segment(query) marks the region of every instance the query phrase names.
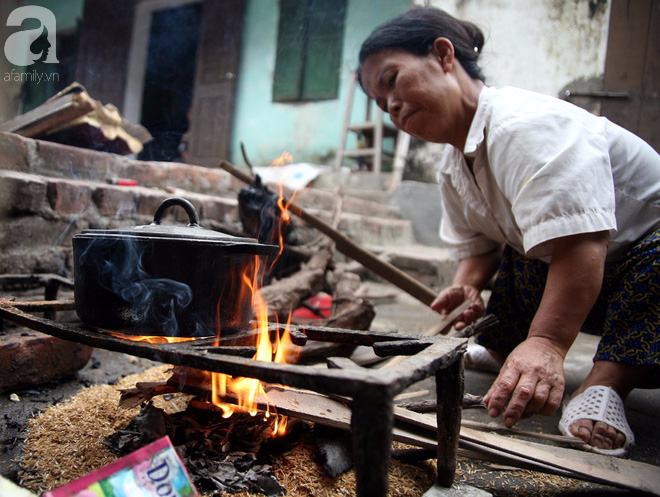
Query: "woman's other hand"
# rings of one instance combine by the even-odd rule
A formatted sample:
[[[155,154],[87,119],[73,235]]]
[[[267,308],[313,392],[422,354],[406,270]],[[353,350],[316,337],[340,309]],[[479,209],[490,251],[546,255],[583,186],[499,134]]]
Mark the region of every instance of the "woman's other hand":
[[[560,405],[564,391],[565,383],[563,367],[564,355],[552,341],[542,338],[530,337],[515,348],[509,355],[501,369],[497,378],[485,396],[484,401],[491,417],[498,417],[503,411],[503,423],[510,428],[521,419],[537,414],[551,415]]]
[[[443,318],[464,302],[469,301],[468,307],[453,323],[456,330],[461,330],[485,314],[485,304],[480,294],[497,269],[501,255],[501,248],[489,252],[459,260],[451,286],[441,291],[431,305],[432,310],[440,313]]]
[[[456,330],[460,330],[485,314],[485,305],[478,289],[470,285],[465,285],[455,284],[441,291],[431,305],[432,310],[440,313],[443,319],[452,311],[464,302],[469,301],[469,305],[466,309],[453,323]]]
[[[497,378],[484,399],[491,417],[496,417],[503,412],[503,421],[509,428],[522,418],[538,413],[551,414],[559,407],[565,386],[563,366],[564,359],[600,292],[610,234],[604,231],[569,236],[555,239],[553,251],[542,301],[531,324],[528,338],[510,353]]]

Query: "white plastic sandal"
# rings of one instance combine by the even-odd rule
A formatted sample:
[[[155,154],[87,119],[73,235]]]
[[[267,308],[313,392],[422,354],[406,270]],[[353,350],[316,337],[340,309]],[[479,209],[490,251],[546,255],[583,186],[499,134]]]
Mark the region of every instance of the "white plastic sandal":
[[[468,343],[467,349],[464,355],[465,363],[465,368],[474,370],[498,373],[504,364],[491,355],[487,348],[475,343],[469,342]]]
[[[583,392],[576,396],[564,407],[561,419],[558,426],[560,431],[565,435],[576,438],[570,431],[570,427],[579,419],[588,419],[594,421],[600,421],[616,429],[626,437],[623,447],[616,449],[602,449],[585,444],[585,448],[596,453],[619,457],[624,456],[628,448],[634,444],[634,435],[626,419],[623,402],[617,393],[610,387],[597,385],[589,387]]]

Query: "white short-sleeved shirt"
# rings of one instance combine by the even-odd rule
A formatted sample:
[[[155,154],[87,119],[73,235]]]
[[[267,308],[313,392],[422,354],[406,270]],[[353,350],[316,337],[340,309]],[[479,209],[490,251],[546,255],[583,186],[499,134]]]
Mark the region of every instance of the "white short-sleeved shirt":
[[[456,260],[484,253],[504,243],[531,257],[549,261],[553,240],[559,237],[606,230],[611,232],[608,260],[619,258],[632,243],[653,230],[660,228],[660,156],[646,142],[602,117],[598,117],[570,103],[548,96],[511,87],[499,89],[483,87],[463,152],[449,145],[443,152],[437,167],[444,211],[439,234]],[[474,161],[470,172],[465,156]]]

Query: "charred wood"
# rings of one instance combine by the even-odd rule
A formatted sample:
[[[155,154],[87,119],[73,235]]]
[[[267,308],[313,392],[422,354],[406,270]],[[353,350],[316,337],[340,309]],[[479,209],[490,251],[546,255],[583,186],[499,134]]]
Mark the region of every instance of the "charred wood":
[[[333,254],[329,246],[320,248],[313,256],[300,270],[288,277],[276,281],[262,288],[261,293],[262,298],[268,303],[269,317],[276,318],[281,322],[285,322],[290,312],[297,308],[304,299],[318,292],[322,287],[326,270],[333,260]]]
[[[319,424],[315,424],[313,431],[314,437],[318,450],[318,461],[323,467],[326,473],[333,478],[350,470],[353,465],[352,446],[351,435],[348,431]]]
[[[303,242],[296,232],[295,226],[289,214],[285,212],[280,196],[270,191],[267,186],[262,183],[261,178],[257,175],[254,184],[240,190],[238,197],[238,206],[239,216],[243,229],[249,236],[257,239],[260,243],[291,246],[303,245]],[[299,261],[290,256],[290,252],[282,252],[269,269],[266,277],[279,279],[287,276],[297,271],[300,266]]]

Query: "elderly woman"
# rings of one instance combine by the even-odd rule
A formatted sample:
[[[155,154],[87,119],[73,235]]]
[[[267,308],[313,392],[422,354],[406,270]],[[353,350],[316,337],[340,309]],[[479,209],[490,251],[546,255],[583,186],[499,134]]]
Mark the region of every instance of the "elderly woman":
[[[511,87],[487,87],[477,62],[485,39],[479,28],[435,8],[414,8],[377,28],[362,45],[359,62],[360,84],[401,130],[426,141],[447,144],[437,166],[443,206],[441,237],[459,263],[451,286],[441,291],[431,307],[445,315],[466,300],[471,304],[455,324],[458,330],[485,313],[481,292],[497,273],[487,311],[497,315],[502,325],[492,332],[482,334],[466,356],[468,367],[493,368],[500,372],[484,398],[490,417],[502,416],[507,427],[532,414],[551,414],[560,406],[565,386],[563,360],[581,328],[602,335],[592,368],[564,410],[559,426],[561,432],[583,439],[594,451],[621,456],[635,440],[624,413],[623,402],[633,388],[656,385],[660,354],[660,156],[643,140],[605,119],[555,98]]]

